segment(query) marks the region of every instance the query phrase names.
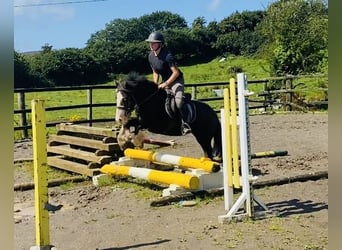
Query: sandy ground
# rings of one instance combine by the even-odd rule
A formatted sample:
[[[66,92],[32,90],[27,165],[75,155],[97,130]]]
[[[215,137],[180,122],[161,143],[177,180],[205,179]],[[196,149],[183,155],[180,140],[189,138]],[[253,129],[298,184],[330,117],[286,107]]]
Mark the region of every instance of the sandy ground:
[[[49,203],[64,206],[59,210],[50,214],[50,241],[57,249],[75,250],[146,249],[292,249],[328,249],[328,178],[278,185],[254,189],[254,194],[272,210],[279,210],[279,216],[258,220],[249,220],[224,224],[218,223],[218,216],[227,214],[222,196],[194,200],[198,203],[190,207],[182,206],[178,203],[159,207],[150,206],[151,201],[156,198],[140,197],[136,194],[149,187],[131,188],[116,188],[118,186],[94,187],[91,182],[66,190],[59,187],[49,188]],[[302,114],[283,114],[250,116],[251,149],[253,153],[272,150],[288,150],[288,156],[256,159],[252,160],[253,173],[257,173],[260,180],[273,180],[278,178],[302,175],[328,170],[328,114]],[[34,198],[33,190],[15,192],[14,214],[15,228],[14,237],[15,249],[27,249],[35,245]],[[201,157],[201,151],[191,134],[183,137],[173,137],[178,146],[157,149],[161,152],[175,153],[182,156]],[[23,158],[33,156],[30,141],[15,144],[14,158]],[[15,183],[25,182],[31,179],[22,171],[15,171]],[[170,137],[152,135],[160,139],[170,139]],[[15,170],[21,166],[16,165]]]

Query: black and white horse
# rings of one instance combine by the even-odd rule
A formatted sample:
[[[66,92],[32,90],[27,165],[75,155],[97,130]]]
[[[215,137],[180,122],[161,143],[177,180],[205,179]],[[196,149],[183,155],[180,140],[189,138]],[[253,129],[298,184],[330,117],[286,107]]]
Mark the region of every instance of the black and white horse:
[[[122,135],[127,132],[134,136],[137,135],[140,129],[146,129],[153,133],[173,136],[182,135],[181,126],[181,120],[179,112],[175,111],[173,107],[172,102],[167,91],[158,89],[157,85],[153,82],[146,79],[146,77],[132,71],[124,81],[117,86],[117,98],[116,121],[122,125],[118,138],[120,137],[119,145],[123,149],[128,147],[139,146],[135,143],[127,142],[128,140]],[[213,160],[218,161],[222,161],[221,125],[217,115],[213,109],[207,103],[188,99],[184,102],[190,114],[187,118],[192,133],[203,150],[204,156]],[[134,110],[136,113],[136,118],[129,117]]]

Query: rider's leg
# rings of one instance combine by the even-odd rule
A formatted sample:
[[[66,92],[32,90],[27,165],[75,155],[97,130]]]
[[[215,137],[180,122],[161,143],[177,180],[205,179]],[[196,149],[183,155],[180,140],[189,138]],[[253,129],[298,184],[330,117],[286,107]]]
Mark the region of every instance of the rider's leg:
[[[182,121],[182,131],[183,135],[184,135],[191,132],[191,128],[190,127],[184,119],[186,116],[186,111],[184,105],[184,84],[180,83],[175,83],[171,88],[175,96],[175,103],[180,113]]]
[[[171,88],[172,92],[174,93],[175,99],[175,103],[177,107],[177,109],[181,112],[182,112],[182,108],[184,103],[184,85],[183,85],[179,83],[175,83]]]

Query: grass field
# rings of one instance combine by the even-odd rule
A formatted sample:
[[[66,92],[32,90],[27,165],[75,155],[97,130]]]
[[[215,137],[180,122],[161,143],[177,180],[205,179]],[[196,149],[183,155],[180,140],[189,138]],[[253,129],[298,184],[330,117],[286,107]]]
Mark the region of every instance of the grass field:
[[[269,67],[267,64],[267,62],[261,59],[249,57],[229,57],[222,61],[219,59],[215,59],[208,63],[199,64],[190,66],[185,66],[181,68],[184,73],[186,82],[189,83],[216,82],[220,82],[229,81],[230,77],[235,76],[234,70],[238,69],[242,72],[245,72],[250,80],[261,79],[269,77]]]

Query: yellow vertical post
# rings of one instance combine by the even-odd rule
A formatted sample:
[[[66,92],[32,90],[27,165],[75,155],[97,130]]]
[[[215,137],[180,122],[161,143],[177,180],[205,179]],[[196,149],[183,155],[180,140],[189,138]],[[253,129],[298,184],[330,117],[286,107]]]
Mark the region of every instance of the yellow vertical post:
[[[49,226],[49,215],[48,210],[45,209],[45,206],[48,202],[47,161],[46,138],[46,130],[45,128],[46,124],[45,115],[44,100],[32,100],[31,104],[32,108],[32,125],[33,147],[34,164],[35,204],[35,215],[36,237],[36,245],[39,246],[46,247],[50,245]]]
[[[227,184],[229,187],[233,187],[233,174],[232,155],[232,151],[231,130],[231,118],[230,101],[230,97],[229,90],[230,89],[226,88],[223,90],[224,98],[224,115],[226,127],[226,139],[225,137],[227,148],[226,146],[227,156]],[[235,80],[236,79],[231,79],[230,82]]]
[[[236,87],[235,80],[233,81],[234,80],[230,81],[230,92],[231,110],[231,114],[232,120],[231,119],[232,132],[232,148],[233,168],[233,183],[235,188],[240,188],[240,179],[239,166],[238,145],[238,140],[237,119],[237,115],[236,94]]]

